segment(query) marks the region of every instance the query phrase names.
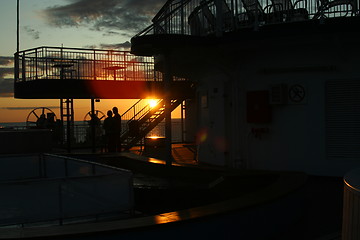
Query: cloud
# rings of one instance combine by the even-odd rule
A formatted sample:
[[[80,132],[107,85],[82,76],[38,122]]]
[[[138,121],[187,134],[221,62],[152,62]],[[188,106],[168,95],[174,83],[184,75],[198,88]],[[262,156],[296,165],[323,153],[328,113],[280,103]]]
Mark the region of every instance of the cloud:
[[[113,33],[118,31],[136,33],[151,24],[151,20],[167,0],[83,0],[71,0],[69,4],[60,6],[58,5],[43,10],[43,15],[51,26],[60,27],[86,27],[92,30],[103,31],[107,33],[111,32]]]
[[[34,39],[39,39],[40,37],[40,32],[34,29],[29,26],[24,26],[23,28],[27,34],[31,36]]]
[[[127,42],[116,44],[100,44],[100,48],[116,50],[130,50],[131,46],[131,43],[129,41],[125,41]]]
[[[8,66],[13,64],[14,60],[14,58],[9,56],[0,56],[0,67],[1,65],[6,66]]]
[[[81,47],[84,47],[82,48],[89,49],[96,49],[99,47],[96,45],[85,45]]]
[[[0,97],[13,97],[14,95],[14,79],[12,78],[4,78],[0,77]]]
[[[103,32],[103,36],[111,36],[122,35],[124,35],[118,32],[109,30],[110,31],[108,31],[104,33]]]
[[[12,74],[14,73],[14,68],[0,68],[0,80],[1,80],[3,79],[5,75]]]
[[[128,41],[122,43],[108,44],[92,45],[88,45],[84,46],[84,48],[91,49],[100,49],[115,50],[119,50],[126,51],[130,50],[131,46],[131,43]]]
[[[12,67],[0,67],[0,97],[13,97],[14,88],[13,87],[14,83],[14,79],[10,78],[10,74],[13,78],[14,68]],[[0,66],[9,66],[13,65],[14,60],[13,57],[4,56],[0,56]]]

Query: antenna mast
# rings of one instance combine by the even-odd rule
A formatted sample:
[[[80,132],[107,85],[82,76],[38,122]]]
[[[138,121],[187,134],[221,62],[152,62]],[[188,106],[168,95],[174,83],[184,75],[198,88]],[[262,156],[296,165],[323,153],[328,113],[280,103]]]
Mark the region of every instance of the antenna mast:
[[[19,0],[17,0],[17,54],[19,51],[19,47],[20,43],[19,38]]]

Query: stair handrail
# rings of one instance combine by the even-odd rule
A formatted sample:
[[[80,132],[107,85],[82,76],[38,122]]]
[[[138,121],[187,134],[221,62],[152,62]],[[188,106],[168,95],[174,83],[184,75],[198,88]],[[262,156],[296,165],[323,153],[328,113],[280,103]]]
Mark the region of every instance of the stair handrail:
[[[161,99],[157,103],[156,107],[150,108],[151,109],[147,113],[142,115],[142,117],[138,119],[140,123],[139,130],[139,135],[137,136],[130,136],[129,133],[128,129],[122,132],[122,138],[127,139],[126,144],[126,149],[129,149],[140,140],[144,137],[154,128],[166,117],[164,116],[165,110],[165,104],[160,102],[162,102],[165,100]],[[170,110],[172,111],[184,100],[182,99],[174,99],[172,100],[171,101],[171,105]],[[151,118],[151,116],[156,116],[155,118]],[[156,113],[160,111],[160,113],[156,114]]]
[[[141,119],[152,110],[155,108],[150,107],[149,103],[145,103],[144,105],[140,105],[145,101],[149,101],[146,99],[140,99],[134,104],[126,111],[121,115],[121,119],[126,122],[121,124],[123,125],[122,130],[121,136],[122,135],[128,131],[128,126],[131,121],[135,120],[139,120]],[[159,103],[163,100],[159,99],[157,103],[157,107],[159,104]]]

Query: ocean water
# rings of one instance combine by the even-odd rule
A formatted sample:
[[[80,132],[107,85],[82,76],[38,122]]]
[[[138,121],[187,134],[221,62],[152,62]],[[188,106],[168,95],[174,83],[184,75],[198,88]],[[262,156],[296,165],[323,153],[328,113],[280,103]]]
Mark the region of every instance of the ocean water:
[[[26,123],[24,122],[4,122],[0,123],[0,129],[10,129],[8,128],[12,129],[17,128],[15,129],[19,128],[21,129],[22,128],[26,128]]]
[[[74,121],[74,133],[76,141],[80,143],[86,141],[87,136],[89,133],[89,126],[88,122],[82,121]],[[181,119],[172,119],[172,142],[176,143],[177,142],[183,142],[182,132],[182,128]],[[28,126],[35,127],[35,123],[29,124],[25,122],[4,122],[0,124],[0,130],[6,130],[10,129],[17,130],[27,129]],[[146,137],[165,137],[165,123],[163,120],[159,125],[154,128]],[[127,124],[124,120],[123,124],[123,128],[127,128]]]

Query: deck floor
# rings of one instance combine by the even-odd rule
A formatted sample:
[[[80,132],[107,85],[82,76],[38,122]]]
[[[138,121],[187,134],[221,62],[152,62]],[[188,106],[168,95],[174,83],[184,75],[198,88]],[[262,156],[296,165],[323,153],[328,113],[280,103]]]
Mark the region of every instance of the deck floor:
[[[290,228],[285,230],[281,235],[276,236],[276,240],[285,240],[289,239],[298,240],[341,240],[342,220],[343,198],[343,179],[339,177],[309,176],[305,186],[301,189],[300,193],[305,209],[301,218],[297,223]],[[173,160],[173,164],[186,165],[200,165],[196,159],[196,154],[193,149],[185,144],[178,143],[172,145]],[[134,147],[129,152],[139,155],[139,161],[153,161],[157,163],[163,164],[167,163],[164,160],[142,157],[143,149],[139,147]]]
[[[298,240],[341,240],[342,220],[343,192],[343,181],[341,177],[309,176],[307,182],[301,191],[301,196],[306,207],[302,217],[297,224],[288,229],[280,236],[275,237],[278,240],[285,240],[289,239]],[[190,148],[184,144],[173,144],[172,152],[175,164],[196,165],[200,164],[196,160],[196,156],[191,148]],[[131,151],[138,154],[142,151],[134,147]]]

